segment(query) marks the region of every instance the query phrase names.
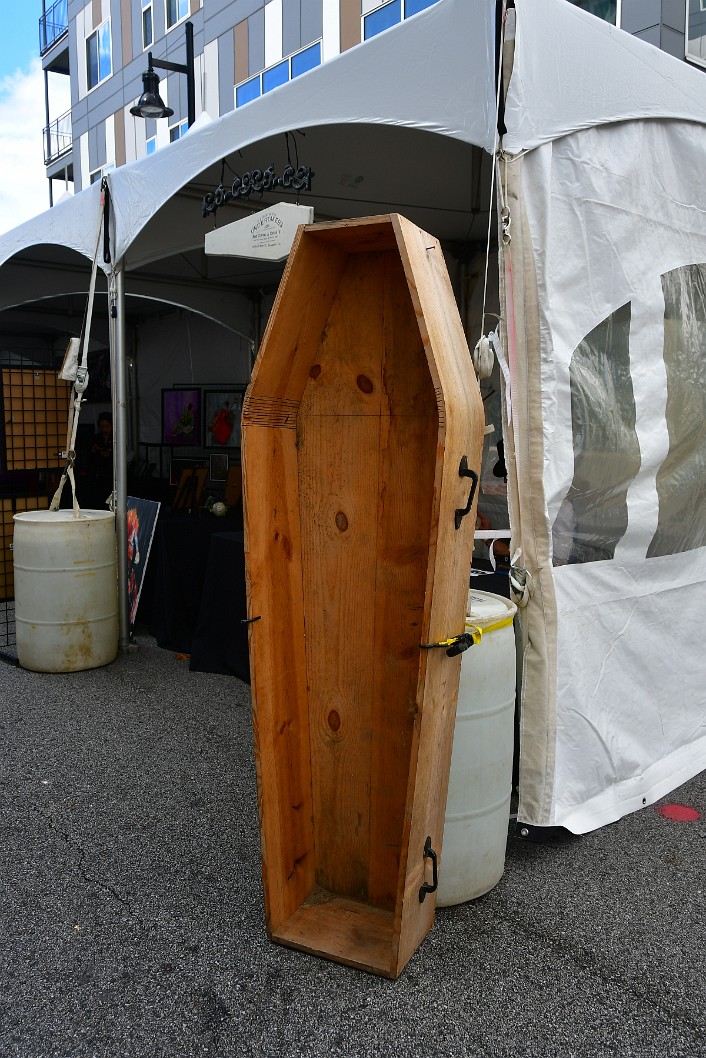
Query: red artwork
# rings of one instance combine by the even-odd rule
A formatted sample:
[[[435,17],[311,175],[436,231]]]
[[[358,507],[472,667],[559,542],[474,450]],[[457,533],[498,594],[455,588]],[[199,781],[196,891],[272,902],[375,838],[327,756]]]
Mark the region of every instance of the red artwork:
[[[204,391],[205,403],[205,444],[210,447],[225,448],[240,448],[240,430],[242,403],[242,393],[235,389],[224,389],[218,390],[208,390]]]
[[[209,429],[215,443],[221,446],[227,446],[233,432],[234,423],[235,419],[234,414],[230,407],[230,403],[227,399],[214,415],[209,425]]]

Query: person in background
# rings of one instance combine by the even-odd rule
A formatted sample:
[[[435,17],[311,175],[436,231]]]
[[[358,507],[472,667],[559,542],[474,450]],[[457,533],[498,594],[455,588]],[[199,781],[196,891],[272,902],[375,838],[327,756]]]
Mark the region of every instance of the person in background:
[[[112,416],[110,412],[102,412],[98,418],[98,431],[94,438],[91,449],[90,462],[90,506],[95,509],[104,509],[113,488],[113,427]]]

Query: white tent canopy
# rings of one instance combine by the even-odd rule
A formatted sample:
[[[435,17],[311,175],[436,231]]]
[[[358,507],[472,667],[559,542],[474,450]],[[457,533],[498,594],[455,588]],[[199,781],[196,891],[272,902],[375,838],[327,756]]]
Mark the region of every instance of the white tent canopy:
[[[505,432],[513,551],[520,548],[529,579],[521,620],[524,645],[520,820],[588,831],[658,798],[706,765],[706,698],[694,633],[706,571],[705,515],[706,315],[706,195],[700,175],[706,161],[706,116],[703,74],[560,0],[517,0],[513,66],[506,101],[498,193],[511,218],[501,253],[503,336],[509,383]],[[252,147],[263,150],[284,132],[303,129],[318,168],[333,170],[347,136],[366,155],[367,175],[377,163],[388,202],[395,191],[396,168],[418,165],[415,219],[448,238],[463,238],[470,223],[470,145],[492,153],[495,137],[495,0],[442,0],[431,8],[256,101],[200,128],[166,150],[110,173],[113,261],[133,267],[197,244],[202,232],[178,196],[217,176],[221,159]],[[95,186],[0,239],[0,263],[34,245],[53,243],[92,256],[99,201]],[[370,192],[350,191],[349,210],[358,213],[374,201]],[[12,304],[12,292],[5,288],[0,304]]]
[[[703,75],[692,67],[562,0],[516,0],[517,35],[513,71],[506,101],[505,119],[508,130],[502,144],[509,153],[530,150],[581,129],[640,119],[671,119],[703,123],[706,118]]]

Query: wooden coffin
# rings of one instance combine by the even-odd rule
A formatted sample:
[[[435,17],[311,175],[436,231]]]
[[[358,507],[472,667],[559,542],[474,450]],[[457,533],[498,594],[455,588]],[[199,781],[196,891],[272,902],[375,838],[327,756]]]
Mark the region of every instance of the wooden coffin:
[[[462,462],[479,472],[483,429],[482,404],[440,244],[399,215],[301,227],[294,243],[244,403],[242,425],[246,564],[253,710],[267,930],[273,941],[396,978],[433,924],[435,896],[419,890],[432,883],[433,865],[426,844],[440,854],[460,663],[441,649],[421,647],[463,633],[476,504],[461,518],[472,491],[472,478],[459,472]]]

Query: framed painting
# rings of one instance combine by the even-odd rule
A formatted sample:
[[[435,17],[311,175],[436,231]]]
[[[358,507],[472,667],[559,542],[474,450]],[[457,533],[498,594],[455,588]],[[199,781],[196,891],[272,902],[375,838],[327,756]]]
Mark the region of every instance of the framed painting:
[[[201,442],[201,390],[196,388],[189,389],[162,389],[162,440],[164,444],[174,446],[199,446]]]
[[[145,573],[153,539],[160,507],[160,502],[127,496],[127,507],[128,565],[127,567],[128,581],[129,618],[131,625],[134,625]]]
[[[241,438],[241,424],[243,389],[235,387],[228,389],[204,390],[205,445],[209,447],[222,448],[240,448]]]

